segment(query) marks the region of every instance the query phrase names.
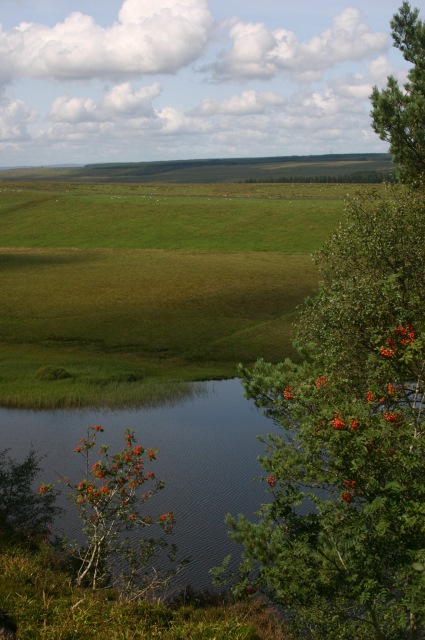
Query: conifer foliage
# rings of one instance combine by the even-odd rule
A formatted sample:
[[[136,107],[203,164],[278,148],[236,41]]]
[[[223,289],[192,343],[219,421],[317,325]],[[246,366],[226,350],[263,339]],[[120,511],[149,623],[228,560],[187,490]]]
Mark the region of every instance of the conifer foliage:
[[[402,180],[411,184],[424,186],[425,178],[425,122],[424,118],[425,104],[425,24],[419,17],[419,9],[413,9],[406,0],[390,22],[394,46],[402,52],[404,58],[411,65],[407,81],[402,88],[394,76],[388,78],[387,87],[381,91],[375,86],[371,97],[372,107],[372,127],[381,139],[390,142],[390,151],[397,166]]]

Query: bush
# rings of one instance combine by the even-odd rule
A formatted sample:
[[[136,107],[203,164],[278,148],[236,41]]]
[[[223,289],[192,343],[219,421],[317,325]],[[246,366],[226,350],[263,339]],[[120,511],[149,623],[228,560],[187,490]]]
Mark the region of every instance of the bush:
[[[19,463],[8,456],[8,451],[4,450],[0,452],[0,529],[7,538],[17,534],[28,539],[43,536],[48,532],[48,528],[59,511],[55,504],[55,494],[52,490],[35,493],[32,488],[35,480],[41,471],[40,460],[34,450],[30,450],[23,462]]]
[[[155,517],[144,512],[145,505],[163,486],[163,481],[157,480],[153,471],[147,470],[148,464],[156,459],[156,451],[137,445],[134,432],[128,429],[124,436],[125,449],[114,454],[110,454],[108,445],[98,445],[97,437],[105,430],[99,425],[87,428],[87,437],[81,439],[74,451],[82,457],[85,472],[81,481],[72,482],[65,478],[66,485],[73,491],[70,497],[75,506],[82,521],[86,544],[73,550],[78,563],[76,581],[78,586],[90,586],[93,590],[111,583],[123,598],[130,600],[163,597],[172,577],[183,568],[185,561],[176,564],[176,547],[165,540],[165,534],[171,534],[175,521],[172,512],[162,513]],[[166,556],[173,567],[168,570],[157,569],[153,564],[158,555]],[[143,534],[153,527],[154,532],[149,537]]]
[[[35,373],[36,378],[42,381],[52,381],[70,378],[71,375],[65,368],[61,367],[44,366],[37,369]]]

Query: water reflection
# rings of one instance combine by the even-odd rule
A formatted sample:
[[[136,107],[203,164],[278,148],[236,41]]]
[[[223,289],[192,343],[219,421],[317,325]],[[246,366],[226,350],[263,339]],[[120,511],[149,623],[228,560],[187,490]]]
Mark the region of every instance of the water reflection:
[[[63,475],[76,479],[80,478],[81,458],[72,451],[88,425],[100,424],[105,428],[104,441],[111,445],[111,451],[123,448],[123,435],[126,428],[135,429],[138,442],[144,446],[158,448],[160,452],[155,467],[157,476],[165,481],[166,488],[152,500],[151,506],[153,513],[172,510],[177,518],[174,537],[182,556],[191,556],[192,561],[179,577],[181,584],[190,584],[196,589],[209,588],[212,582],[207,569],[220,564],[225,555],[237,551],[228,537],[224,518],[226,513],[243,514],[249,518],[267,498],[263,484],[252,479],[263,472],[255,458],[264,451],[256,436],[275,430],[275,426],[244,398],[239,380],[206,383],[206,394],[193,397],[175,406],[155,409],[108,411],[75,410],[71,411],[28,411],[0,409],[0,449],[9,448],[11,456],[18,460],[23,458],[31,445],[40,453],[45,452],[43,481],[50,482]],[[79,524],[74,514],[68,509],[66,517],[61,519],[66,535],[72,535],[78,530]]]

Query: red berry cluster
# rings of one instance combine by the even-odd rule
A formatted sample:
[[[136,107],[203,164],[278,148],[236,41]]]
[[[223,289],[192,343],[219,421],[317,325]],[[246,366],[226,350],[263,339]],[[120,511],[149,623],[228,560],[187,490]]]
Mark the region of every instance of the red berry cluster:
[[[407,322],[403,325],[400,324],[393,332],[393,335],[387,339],[387,346],[380,347],[379,352],[382,357],[389,359],[395,356],[398,348],[406,346],[415,340],[415,333],[414,326]]]
[[[334,414],[334,417],[332,421],[331,422],[332,425],[335,430],[341,430],[346,426],[345,423],[342,418],[338,414]]]
[[[322,388],[327,386],[327,380],[326,376],[323,375],[316,379],[315,386],[317,388]]]
[[[286,386],[284,390],[283,395],[286,400],[293,400],[294,398],[294,396],[292,392],[292,387],[290,386]]]
[[[344,486],[348,489],[342,493],[341,496],[342,500],[343,500],[349,504],[350,503],[351,503],[357,491],[356,481],[352,480],[348,480],[344,481]]]

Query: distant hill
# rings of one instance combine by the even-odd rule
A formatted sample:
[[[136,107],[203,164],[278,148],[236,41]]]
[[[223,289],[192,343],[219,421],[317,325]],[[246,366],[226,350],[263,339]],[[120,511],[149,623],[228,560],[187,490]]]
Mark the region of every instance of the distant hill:
[[[148,183],[161,182],[196,183],[256,181],[263,182],[273,181],[280,182],[340,181],[361,182],[375,182],[394,172],[395,168],[389,154],[377,153],[356,153],[354,154],[336,154],[250,158],[239,158],[176,160],[149,162],[111,163],[100,163],[81,166],[28,167],[0,170],[0,180],[43,181]]]
[[[82,167],[86,165],[74,163],[70,163],[68,164],[62,164],[44,165],[40,168],[45,168],[49,169],[54,168],[60,168],[67,167],[65,168],[74,167]],[[8,170],[23,169],[32,169],[37,168],[32,165],[15,165],[13,166],[6,166],[0,167],[0,171]]]

